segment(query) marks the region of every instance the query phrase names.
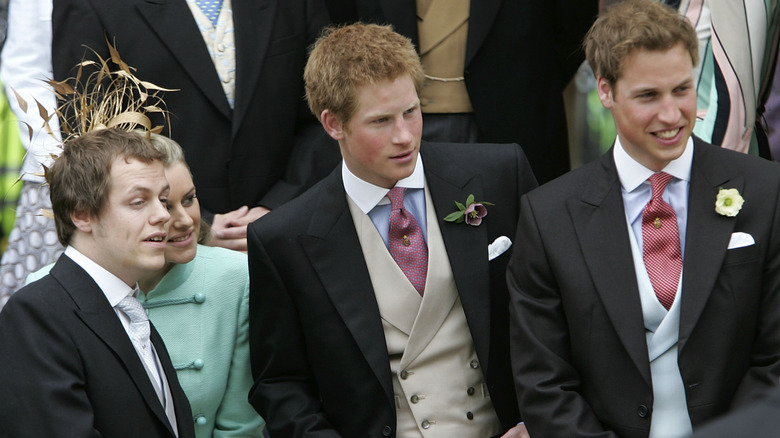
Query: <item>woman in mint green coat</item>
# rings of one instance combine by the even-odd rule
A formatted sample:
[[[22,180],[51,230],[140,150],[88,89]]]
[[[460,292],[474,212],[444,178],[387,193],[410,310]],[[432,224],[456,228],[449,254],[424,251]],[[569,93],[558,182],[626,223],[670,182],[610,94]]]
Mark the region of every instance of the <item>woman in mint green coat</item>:
[[[165,253],[167,265],[156,276],[139,282],[140,290],[147,291],[140,299],[153,323],[165,342],[181,385],[190,401],[197,438],[216,437],[260,437],[265,423],[247,400],[252,381],[249,360],[248,327],[248,302],[249,284],[246,254],[222,248],[198,245],[198,238],[201,233],[200,209],[191,175],[179,145],[166,137],[154,135],[153,140],[157,149],[165,154],[165,172],[171,188],[168,203],[171,216]]]

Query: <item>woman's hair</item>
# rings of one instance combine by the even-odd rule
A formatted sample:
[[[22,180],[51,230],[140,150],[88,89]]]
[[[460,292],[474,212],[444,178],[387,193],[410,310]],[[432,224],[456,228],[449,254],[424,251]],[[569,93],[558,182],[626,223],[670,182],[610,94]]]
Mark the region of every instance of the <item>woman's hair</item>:
[[[189,171],[189,167],[185,159],[184,152],[181,146],[175,140],[163,135],[151,133],[151,142],[156,150],[163,155],[162,162],[165,168],[167,168],[174,164],[183,164]],[[211,226],[207,221],[201,219],[198,237],[198,243],[203,244],[207,244],[208,238],[210,234]],[[145,135],[141,130],[138,134]]]

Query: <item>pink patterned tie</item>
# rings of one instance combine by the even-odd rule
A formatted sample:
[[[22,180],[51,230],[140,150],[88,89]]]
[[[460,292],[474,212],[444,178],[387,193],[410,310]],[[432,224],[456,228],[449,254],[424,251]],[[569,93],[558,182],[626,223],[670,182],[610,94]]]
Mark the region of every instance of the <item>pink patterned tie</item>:
[[[428,249],[421,230],[414,216],[403,207],[405,188],[401,187],[395,187],[386,194],[391,202],[391,212],[389,220],[389,231],[388,236],[390,253],[398,265],[421,296],[423,295],[427,275],[428,255]]]
[[[660,172],[652,175],[649,179],[653,196],[644,209],[642,222],[643,242],[643,256],[647,271],[658,299],[663,306],[668,310],[674,301],[682,269],[682,261],[678,227],[674,208],[662,199],[662,195],[672,176],[666,173]]]

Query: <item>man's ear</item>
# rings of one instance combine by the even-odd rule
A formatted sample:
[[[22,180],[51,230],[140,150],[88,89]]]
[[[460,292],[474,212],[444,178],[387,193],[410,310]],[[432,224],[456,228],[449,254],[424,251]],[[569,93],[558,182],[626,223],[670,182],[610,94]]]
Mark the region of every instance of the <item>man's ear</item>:
[[[345,126],[336,115],[326,108],[321,114],[320,119],[322,125],[328,134],[335,140],[339,141],[345,139]]]
[[[612,85],[603,77],[599,77],[597,80],[597,90],[599,98],[603,106],[608,109],[612,109],[614,98]]]
[[[70,216],[71,220],[76,228],[81,231],[87,233],[91,232],[94,220],[89,213],[85,210],[73,211]]]

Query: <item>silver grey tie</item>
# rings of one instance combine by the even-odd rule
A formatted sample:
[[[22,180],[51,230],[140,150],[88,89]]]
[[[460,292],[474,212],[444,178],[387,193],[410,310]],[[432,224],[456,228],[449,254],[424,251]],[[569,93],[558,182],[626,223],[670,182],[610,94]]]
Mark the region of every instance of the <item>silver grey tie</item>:
[[[143,363],[163,406],[167,405],[163,389],[163,384],[161,375],[150,340],[150,324],[146,312],[138,299],[132,293],[121,300],[116,307],[126,314],[131,321],[128,330],[128,334]]]
[[[117,307],[127,315],[131,322],[128,333],[132,340],[140,346],[145,354],[150,354],[150,327],[148,317],[139,300],[132,295],[128,295],[117,304]]]

